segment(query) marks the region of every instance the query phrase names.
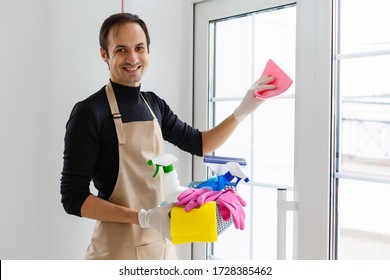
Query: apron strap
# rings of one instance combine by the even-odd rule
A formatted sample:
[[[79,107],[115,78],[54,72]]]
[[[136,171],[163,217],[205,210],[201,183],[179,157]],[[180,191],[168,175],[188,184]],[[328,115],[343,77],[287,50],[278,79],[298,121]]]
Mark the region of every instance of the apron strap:
[[[106,93],[109,103],[111,111],[113,117],[116,130],[119,144],[125,144],[125,140],[123,124],[117,103],[112,86],[110,81],[109,81],[106,87]]]
[[[141,92],[140,96],[141,94],[141,97],[145,103],[148,108],[154,119],[157,119],[153,111],[146,100],[142,94]]]

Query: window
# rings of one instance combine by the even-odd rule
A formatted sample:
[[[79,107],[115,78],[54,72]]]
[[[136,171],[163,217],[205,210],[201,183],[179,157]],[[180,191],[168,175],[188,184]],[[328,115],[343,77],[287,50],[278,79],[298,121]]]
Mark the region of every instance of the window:
[[[390,81],[387,77],[390,70],[390,33],[386,30],[390,23],[390,19],[387,12],[390,6],[387,0],[375,0],[368,3],[361,0],[356,1],[338,0],[337,5],[336,38],[338,38],[335,51],[336,69],[337,124],[336,141],[337,147],[336,151],[337,161],[335,168],[335,174],[338,197],[338,225],[339,229],[338,254],[338,259],[390,259],[390,224],[383,214],[390,212],[390,205],[387,200],[390,195]]]
[[[239,193],[248,201],[246,227],[243,232],[232,229],[220,236],[219,240],[207,249],[203,244],[193,244],[193,255],[195,259],[211,258],[256,259],[327,259],[332,258],[330,251],[334,221],[330,224],[334,202],[331,198],[333,186],[331,153],[333,116],[332,103],[332,1],[301,0],[297,1],[277,0],[208,0],[195,3],[194,23],[194,125],[203,130],[214,125],[232,113],[253,81],[261,72],[267,60],[271,57],[295,80],[290,90],[279,97],[265,102],[254,114],[243,122],[228,143],[216,151],[216,155],[246,157],[251,183],[239,185]],[[207,171],[201,159],[194,158],[194,180],[206,179]],[[277,201],[285,196],[288,200],[286,211],[277,211]]]
[[[216,151],[216,155],[243,157],[248,161],[247,171],[252,181],[248,184],[240,184],[238,190],[248,203],[246,210],[248,215],[247,222],[247,230],[243,232],[231,230],[222,235],[219,242],[212,244],[212,254],[218,257],[222,256],[230,258],[255,259],[276,259],[277,214],[276,205],[278,188],[293,190],[294,138],[294,97],[292,88],[279,98],[271,99],[261,105],[261,109],[242,123],[239,129],[225,145]],[[210,41],[215,51],[215,56],[208,72],[213,73],[209,102],[211,127],[213,127],[224,119],[241,101],[246,89],[260,76],[267,59],[271,58],[293,77],[295,72],[295,6],[285,6],[214,21],[210,23]],[[230,240],[236,240],[233,244]]]
[[[256,113],[246,119],[231,138],[214,154],[221,156],[244,157],[247,162],[246,172],[251,179],[250,184],[240,184],[237,191],[247,201],[246,214],[247,214],[245,231],[229,230],[222,234],[217,242],[210,245],[210,257],[233,259],[277,259],[277,211],[276,207],[278,188],[288,192],[287,196],[292,199],[294,164],[294,86],[287,91],[279,97],[266,101]],[[218,18],[209,22],[208,29],[208,58],[208,103],[209,127],[213,127],[233,112],[251,85],[261,74],[268,59],[272,58],[293,80],[295,76],[295,22],[296,10],[294,4],[260,9],[227,17]],[[285,221],[283,225],[289,232],[288,236],[292,236],[291,216],[288,216],[288,227]],[[289,238],[289,258],[292,258],[292,238]]]

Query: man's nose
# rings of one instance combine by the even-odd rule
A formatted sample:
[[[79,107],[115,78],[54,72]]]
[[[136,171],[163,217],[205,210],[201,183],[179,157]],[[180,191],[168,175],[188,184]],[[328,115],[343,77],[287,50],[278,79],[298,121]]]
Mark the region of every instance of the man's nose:
[[[137,64],[139,60],[139,54],[135,51],[129,51],[127,56],[126,59],[127,62],[133,65]]]

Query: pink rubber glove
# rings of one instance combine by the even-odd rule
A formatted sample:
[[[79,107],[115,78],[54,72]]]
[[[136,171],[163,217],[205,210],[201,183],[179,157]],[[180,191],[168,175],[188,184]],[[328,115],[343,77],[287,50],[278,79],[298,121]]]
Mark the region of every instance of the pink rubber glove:
[[[219,196],[224,192],[221,191],[208,191],[208,192],[201,194],[197,199],[197,201],[198,205],[202,205],[207,202],[212,201],[216,201]]]
[[[188,211],[193,208],[198,206],[197,201],[198,197],[209,190],[201,188],[199,189],[190,188],[186,190],[183,193],[178,196],[178,201],[175,205],[182,206],[186,205],[185,210],[189,209]]]
[[[220,191],[212,191],[205,189],[204,188],[205,192],[201,193],[196,199],[189,201],[185,207],[185,211],[188,212],[192,210],[193,208],[198,207],[202,205],[207,202],[211,201],[215,201],[217,198],[221,193]]]
[[[216,201],[216,199],[223,193],[220,191],[212,191],[205,189],[207,191],[199,195],[196,200],[193,200],[186,205],[185,210],[187,212],[191,211],[193,208],[198,207],[199,207],[205,203],[211,201]]]
[[[246,203],[233,189],[229,189],[224,191],[217,199],[216,202],[218,203],[221,216],[225,221],[229,220],[232,216],[235,227],[242,230],[245,228],[245,213],[243,207],[246,207]]]

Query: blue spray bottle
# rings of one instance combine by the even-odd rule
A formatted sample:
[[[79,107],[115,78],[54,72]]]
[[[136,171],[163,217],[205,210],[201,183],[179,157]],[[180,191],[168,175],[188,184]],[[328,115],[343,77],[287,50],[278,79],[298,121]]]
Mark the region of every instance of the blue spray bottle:
[[[208,162],[208,166],[215,172],[221,174],[211,178],[208,180],[197,185],[195,188],[205,188],[216,191],[220,191],[224,190],[227,186],[232,186],[235,188],[240,181],[243,180],[247,183],[250,180],[243,170],[240,165],[246,165],[246,162],[239,159],[232,158],[214,157],[210,157],[206,159],[205,158],[206,166]],[[224,167],[219,166],[216,169],[215,164],[218,165],[224,164]],[[235,182],[232,181],[236,178]],[[228,161],[230,160],[236,160],[234,161]]]

